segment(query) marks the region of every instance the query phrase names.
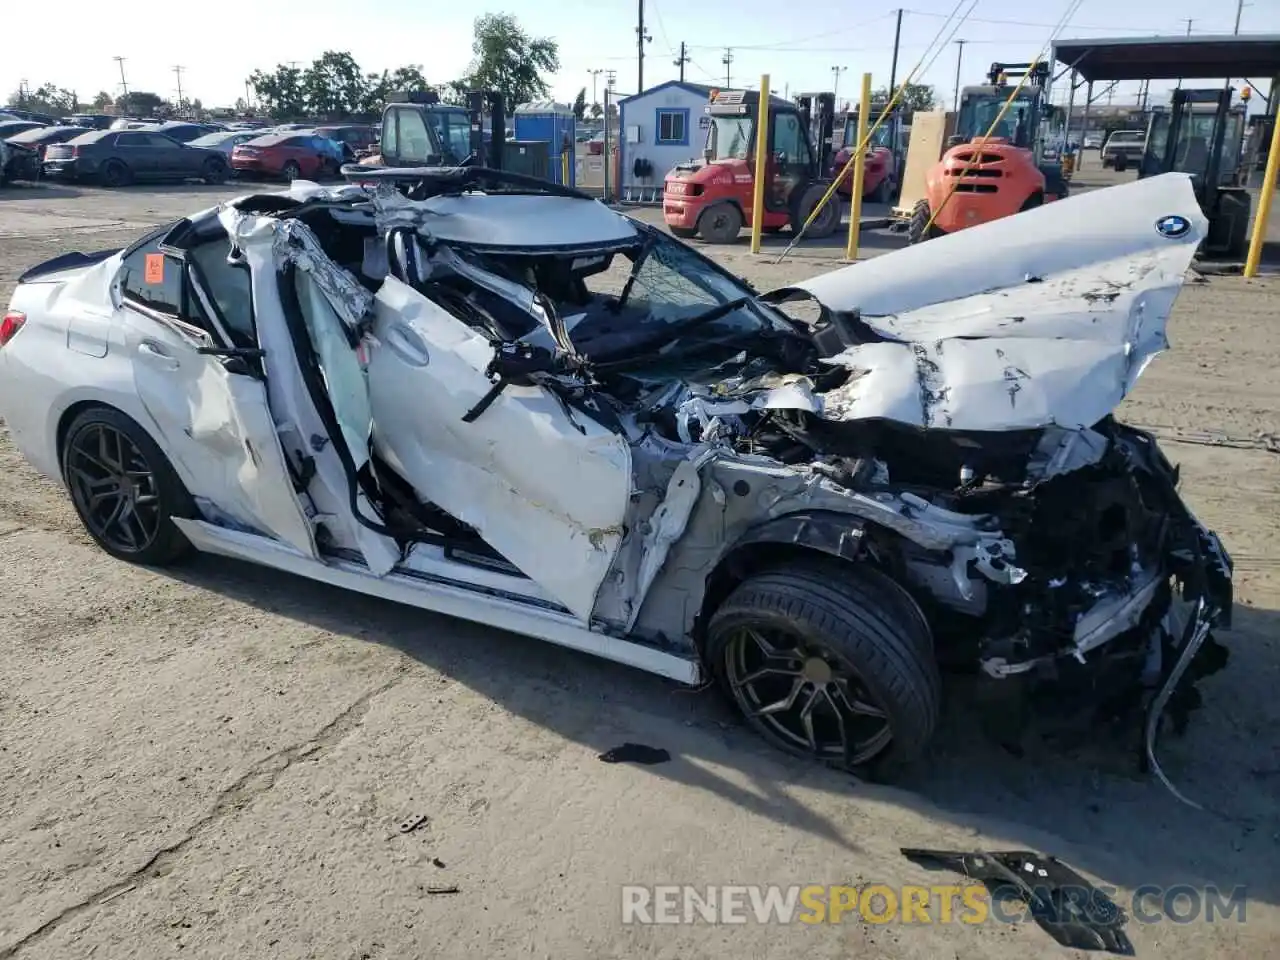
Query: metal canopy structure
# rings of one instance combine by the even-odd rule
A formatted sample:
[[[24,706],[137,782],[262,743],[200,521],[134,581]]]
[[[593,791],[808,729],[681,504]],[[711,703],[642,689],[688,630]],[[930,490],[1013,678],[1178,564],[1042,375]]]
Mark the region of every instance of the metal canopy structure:
[[[1139,38],[1094,38],[1057,41],[1052,55],[1059,62],[1074,69],[1084,81],[1172,80],[1223,79],[1229,77],[1271,78],[1280,75],[1280,34],[1264,35],[1176,36]]]

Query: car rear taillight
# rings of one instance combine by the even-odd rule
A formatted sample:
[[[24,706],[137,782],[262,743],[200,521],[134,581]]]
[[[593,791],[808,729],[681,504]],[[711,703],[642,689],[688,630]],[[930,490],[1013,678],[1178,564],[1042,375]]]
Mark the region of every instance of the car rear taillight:
[[[26,314],[16,311],[8,311],[0,322],[0,347],[5,346],[16,335],[26,322]]]
[[[74,145],[70,147],[70,157],[75,158],[79,156],[80,147]]]

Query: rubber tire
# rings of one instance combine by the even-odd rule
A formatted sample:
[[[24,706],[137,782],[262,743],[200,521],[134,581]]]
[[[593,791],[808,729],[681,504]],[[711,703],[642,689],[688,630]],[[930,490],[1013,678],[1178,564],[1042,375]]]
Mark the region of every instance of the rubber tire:
[[[165,566],[173,564],[187,556],[192,550],[191,544],[172,521],[173,517],[190,518],[197,516],[193,501],[165,455],[147,431],[126,415],[112,407],[96,406],[84,410],[75,417],[64,432],[59,454],[64,486],[70,492],[70,483],[67,473],[67,456],[76,435],[91,424],[103,423],[125,434],[136,446],[156,476],[161,512],[160,526],[156,538],[143,550],[133,553],[119,551],[99,539],[84,522],[74,498],[69,498],[86,531],[105,552],[120,560],[146,566]]]
[[[824,206],[821,212],[804,234],[808,238],[818,240],[828,238],[839,230],[841,219],[841,204],[838,196],[833,196]],[[826,193],[827,189],[825,185],[813,184],[804,191],[792,208],[790,222],[792,233],[797,235],[813,209]]]
[[[1019,212],[1023,212],[1037,208],[1043,205],[1044,201],[1043,195],[1037,192],[1032,194],[1024,203],[1020,208]]]
[[[1116,157],[1115,161],[1113,165],[1116,172],[1124,172],[1128,166],[1127,157],[1121,155]]]
[[[281,170],[281,174],[286,181],[291,183],[295,180],[300,179],[302,175],[301,169],[297,162],[292,160],[285,163]]]
[[[916,244],[941,235],[937,227],[928,225],[932,214],[927,200],[921,199],[914,205],[908,226],[907,235],[909,244]]]
[[[696,228],[669,226],[668,229],[672,236],[684,240],[696,238],[698,232]]]
[[[728,641],[737,625],[745,621],[782,621],[847,659],[887,714],[893,736],[887,748],[860,769],[883,780],[921,756],[932,738],[941,710],[941,680],[926,623],[908,594],[890,578],[876,570],[839,561],[817,560],[787,564],[752,576],[741,583],[712,615],[707,627],[706,659],[719,685],[735,705],[724,662]],[[745,717],[747,723],[777,748],[801,757],[810,755],[772,737],[768,729],[755,718]]]
[[[734,243],[738,240],[743,224],[743,216],[737,207],[730,203],[720,203],[708,208],[699,216],[697,230],[698,236],[707,243],[724,244]],[[718,225],[712,222],[722,216],[726,219]]]
[[[99,175],[100,182],[107,187],[120,187],[128,184],[133,178],[129,168],[122,161],[111,159],[104,165]]]
[[[228,175],[228,169],[226,163],[216,158],[211,157],[206,160],[202,168],[201,178],[207,185],[219,185],[226,182]]]

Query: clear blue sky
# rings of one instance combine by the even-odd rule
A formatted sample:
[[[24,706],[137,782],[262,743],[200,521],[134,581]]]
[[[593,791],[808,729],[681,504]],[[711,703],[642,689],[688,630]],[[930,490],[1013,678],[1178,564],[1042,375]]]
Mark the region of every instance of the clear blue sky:
[[[326,49],[349,50],[366,71],[419,63],[430,81],[447,81],[463,73],[469,59],[473,17],[486,10],[513,13],[529,32],[558,40],[563,67],[552,83],[556,99],[571,100],[584,85],[591,94],[591,70],[616,70],[618,91],[632,93],[636,85],[636,0],[502,0],[480,6],[387,0],[355,7],[347,0],[279,0],[269,4],[227,5],[175,30],[182,17],[146,15],[144,7],[124,17],[103,17],[100,0],[60,0],[55,22],[39,4],[15,3],[5,14],[5,55],[0,60],[0,95],[6,95],[25,79],[33,88],[46,81],[74,89],[85,100],[100,90],[118,94],[121,80],[113,56],[123,56],[129,87],[172,97],[176,91],[175,65],[182,65],[183,92],[210,105],[230,104],[244,92],[244,79],[253,70],[292,60],[308,62]],[[831,90],[834,65],[848,68],[840,76],[841,96],[854,94],[862,71],[871,71],[876,87],[888,82],[896,7],[905,5],[898,78],[914,67],[956,0],[870,0],[858,3],[829,0],[647,0],[646,86],[678,76],[673,62],[682,40],[690,46],[686,79],[724,84],[723,48],[732,47],[731,79],[735,85],[754,84],[768,71],[777,90]],[[978,82],[990,61],[1029,61],[1047,40],[1068,1],[981,0],[955,37],[966,39],[961,84]],[[1236,16],[1236,0],[1084,0],[1062,37],[1183,34],[1190,17],[1192,34],[1231,33]],[[1280,0],[1250,0],[1243,8],[1241,33],[1280,33]],[[949,102],[954,84],[957,47],[950,43],[923,76]],[[1122,86],[1117,96],[1131,98],[1136,84]],[[11,42],[28,35],[33,42]]]

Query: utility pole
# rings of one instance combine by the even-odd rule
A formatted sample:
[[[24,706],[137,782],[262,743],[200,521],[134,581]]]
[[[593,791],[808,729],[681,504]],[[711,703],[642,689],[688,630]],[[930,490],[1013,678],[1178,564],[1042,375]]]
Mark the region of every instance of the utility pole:
[[[725,84],[726,88],[732,87],[731,80],[731,65],[734,58],[732,52],[732,48],[726,47],[725,52],[722,58],[722,63],[725,68]]]
[[[252,102],[250,90],[251,84],[249,79],[244,80],[245,90],[245,105],[247,110],[252,108]]]
[[[638,63],[638,81],[636,94],[644,92],[644,51],[645,43],[651,41],[652,37],[646,33],[644,22],[644,0],[638,0],[638,24],[636,29],[637,37]]]
[[[123,94],[123,98],[127,101],[129,94],[125,74],[124,63],[126,58],[121,56],[116,56],[112,58],[117,62],[119,69]]]
[[[955,79],[955,88],[953,102],[953,112],[958,111],[958,103],[960,91],[960,82],[963,48],[967,41],[963,39],[954,41],[958,48]]]
[[[588,71],[592,78],[592,104],[598,103],[598,79],[599,75],[605,72],[604,69],[592,69]]]
[[[896,89],[896,71],[898,62],[901,28],[904,9],[898,8],[897,13],[893,51],[891,65],[891,71],[888,91],[891,97]]]
[[[833,83],[833,100],[838,101],[838,86],[841,73],[847,70],[847,66],[839,66],[833,65],[831,69],[834,78]]]
[[[177,105],[180,111],[183,106],[182,75],[184,68],[182,65],[175,65],[172,69],[175,74],[177,89]]]
[[[680,54],[678,59],[672,63],[679,68],[679,79],[682,83],[685,79],[685,65],[691,59],[687,56],[686,49],[686,44],[683,40],[680,45]]]

